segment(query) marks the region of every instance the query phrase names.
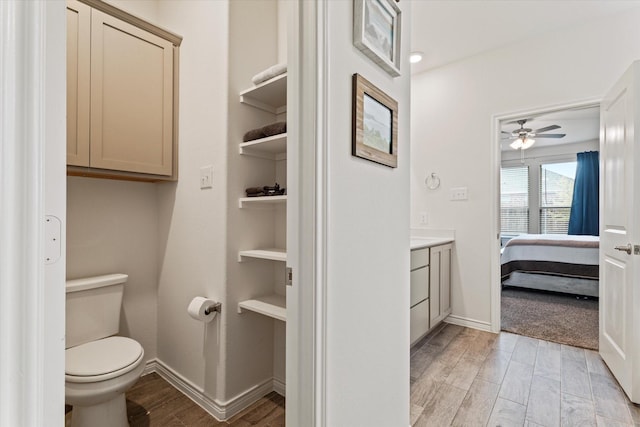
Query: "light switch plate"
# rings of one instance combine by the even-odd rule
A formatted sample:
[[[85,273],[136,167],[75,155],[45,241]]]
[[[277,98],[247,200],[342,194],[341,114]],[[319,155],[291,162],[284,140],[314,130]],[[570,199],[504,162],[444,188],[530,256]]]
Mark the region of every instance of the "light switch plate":
[[[212,188],[213,184],[213,167],[212,165],[208,165],[200,168],[200,187],[201,189]]]

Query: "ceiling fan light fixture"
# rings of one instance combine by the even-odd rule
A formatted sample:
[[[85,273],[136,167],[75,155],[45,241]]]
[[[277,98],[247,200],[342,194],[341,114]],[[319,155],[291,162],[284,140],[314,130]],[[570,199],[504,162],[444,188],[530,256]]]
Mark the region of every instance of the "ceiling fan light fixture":
[[[519,149],[524,150],[529,148],[534,145],[535,141],[535,140],[530,138],[524,137],[520,137],[513,141],[509,146],[513,149]]]
[[[522,142],[522,144],[521,149],[524,150],[529,148],[534,145],[535,141],[534,139],[529,138],[525,138]]]

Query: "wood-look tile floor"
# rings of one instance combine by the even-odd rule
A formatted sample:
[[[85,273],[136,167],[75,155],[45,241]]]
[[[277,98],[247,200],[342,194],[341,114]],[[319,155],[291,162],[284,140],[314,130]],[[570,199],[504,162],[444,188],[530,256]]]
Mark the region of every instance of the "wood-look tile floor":
[[[640,426],[640,407],[631,403],[619,386],[597,352],[507,333],[494,334],[453,325],[445,325],[416,344],[411,350],[411,426],[451,426]]]
[[[218,421],[187,397],[155,373],[151,373],[140,378],[136,384],[126,393],[128,418],[131,427],[230,427],[247,427],[251,426],[268,427],[281,427],[285,425],[285,397],[273,392],[262,398],[248,408],[226,421]],[[71,421],[68,416],[67,422]]]

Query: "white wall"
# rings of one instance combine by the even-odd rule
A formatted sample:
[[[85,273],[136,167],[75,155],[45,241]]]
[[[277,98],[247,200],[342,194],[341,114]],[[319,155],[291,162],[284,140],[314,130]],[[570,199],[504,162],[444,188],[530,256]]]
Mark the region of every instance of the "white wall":
[[[155,184],[79,177],[67,177],[67,279],[114,273],[124,273],[130,275],[124,290],[120,333],[136,340],[144,347],[146,361],[155,358],[157,345],[156,333],[158,262],[157,258],[158,232],[157,202]]]
[[[403,12],[402,51],[402,76],[393,79],[352,45],[353,3],[346,1],[327,1],[328,61],[328,105],[327,166],[328,186],[327,251],[326,400],[328,426],[409,426],[409,168],[410,164],[409,127],[410,68],[408,62],[411,2],[397,3]],[[394,169],[351,156],[352,74],[358,72],[398,102],[399,116],[398,168]]]
[[[601,98],[633,60],[640,57],[640,10],[634,8],[622,14],[545,35],[416,75],[412,78],[412,116],[411,223],[417,227],[421,210],[428,212],[429,226],[456,229],[456,246],[452,272],[452,314],[487,326],[490,321],[490,275],[491,267],[490,248],[496,247],[497,223],[493,221],[491,211],[497,201],[491,198],[495,172],[490,166],[496,155],[497,142],[492,140],[493,115]],[[449,188],[458,186],[468,186],[469,201],[464,202],[449,202]],[[428,191],[424,185],[424,177],[431,172],[439,173],[442,183],[440,190]],[[522,64],[523,56],[536,59]]]
[[[193,297],[201,295],[223,302],[223,313],[232,310],[225,305],[226,167],[227,75],[228,5],[226,1],[185,1],[159,0],[158,5],[159,24],[183,36],[183,42],[180,48],[179,182],[157,186],[159,225],[159,238],[157,249],[159,264],[158,299],[158,358],[189,382],[214,398],[222,393],[224,377],[222,370],[224,359],[221,343],[224,339],[224,315],[206,325],[187,316],[186,308]],[[201,190],[199,186],[200,166],[214,165],[213,188]]]

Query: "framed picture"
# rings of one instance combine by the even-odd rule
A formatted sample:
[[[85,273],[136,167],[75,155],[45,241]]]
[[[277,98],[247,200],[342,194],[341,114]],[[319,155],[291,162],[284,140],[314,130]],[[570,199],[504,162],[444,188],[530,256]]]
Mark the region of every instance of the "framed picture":
[[[393,77],[400,76],[401,30],[401,12],[397,5],[395,0],[354,0],[354,45],[386,71]]]
[[[394,168],[397,167],[398,133],[398,109],[397,102],[371,83],[358,74],[353,74],[352,133],[352,155]]]

